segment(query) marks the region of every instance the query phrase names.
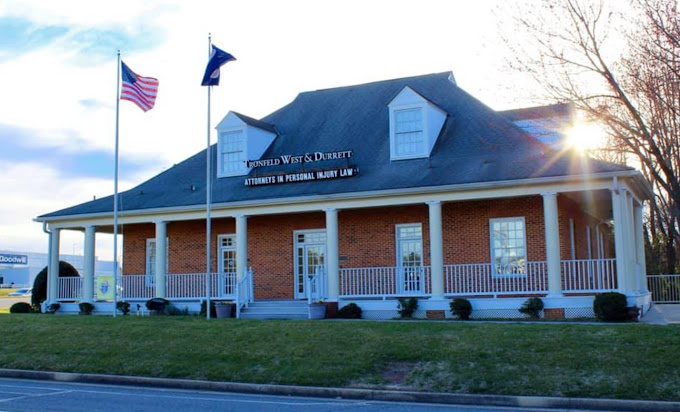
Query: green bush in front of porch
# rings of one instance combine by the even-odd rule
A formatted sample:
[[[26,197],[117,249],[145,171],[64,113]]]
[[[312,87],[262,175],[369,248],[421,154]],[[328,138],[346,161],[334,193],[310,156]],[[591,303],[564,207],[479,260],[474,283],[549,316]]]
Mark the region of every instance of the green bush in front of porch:
[[[674,325],[663,327],[638,324],[618,325],[456,323],[436,322],[342,322],[207,320],[199,317],[75,316],[0,315],[0,346],[0,367],[7,368],[99,373],[262,383],[357,387],[392,385],[406,389],[468,393],[648,399],[680,401],[680,327]],[[73,351],[73,336],[87,336],[87,344]],[[395,381],[390,377],[396,368],[403,372],[403,380]]]

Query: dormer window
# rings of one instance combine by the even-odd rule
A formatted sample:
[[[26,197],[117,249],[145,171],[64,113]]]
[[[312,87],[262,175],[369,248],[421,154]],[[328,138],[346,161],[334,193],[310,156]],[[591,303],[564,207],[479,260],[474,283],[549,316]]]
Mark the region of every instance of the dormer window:
[[[245,153],[246,149],[244,134],[244,130],[237,130],[233,131],[225,132],[220,133],[219,146],[220,165],[219,176],[230,176],[241,175],[247,172],[245,165],[246,157]]]
[[[246,160],[257,160],[261,157],[277,136],[276,130],[274,126],[265,122],[251,118],[235,112],[229,112],[217,126],[218,135],[217,156],[217,177],[227,177],[247,175],[250,170],[246,165]]]
[[[394,151],[397,157],[408,157],[421,155],[426,152],[425,139],[424,141],[422,118],[422,108],[412,108],[414,109],[396,110],[394,112],[395,135],[394,144]]]
[[[447,116],[445,112],[407,86],[389,103],[390,141],[390,160],[402,160],[429,157],[438,137]]]

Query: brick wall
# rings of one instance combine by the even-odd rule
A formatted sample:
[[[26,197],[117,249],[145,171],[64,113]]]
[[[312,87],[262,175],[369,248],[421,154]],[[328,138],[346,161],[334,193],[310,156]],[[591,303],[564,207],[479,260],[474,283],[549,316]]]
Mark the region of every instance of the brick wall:
[[[529,197],[447,203],[442,204],[444,264],[477,263],[490,262],[489,219],[524,216],[526,225],[527,257],[529,261],[545,261],[545,251],[542,197],[538,196]],[[396,266],[395,224],[422,223],[424,265],[429,265],[429,239],[428,206],[423,204],[406,206],[343,210],[338,211],[340,267]],[[295,288],[294,265],[294,230],[325,229],[325,214],[320,212],[283,215],[255,216],[248,218],[248,237],[249,265],[255,270],[255,299],[293,298]],[[199,273],[205,271],[205,221],[168,222],[167,231],[169,242],[169,273]],[[124,226],[124,274],[145,274],[146,239],[155,237],[154,224],[136,224]],[[583,228],[588,217],[581,212],[577,204],[560,196],[559,203],[561,258],[568,259],[570,247],[568,223],[570,217],[576,220],[578,258],[586,258]],[[235,233],[235,222],[233,218],[213,219],[212,226],[213,237],[211,255],[213,271],[217,271],[217,235]]]
[[[544,224],[543,219],[543,205],[541,196],[531,196],[531,197],[446,203],[442,207],[444,258],[444,264],[475,263],[490,262],[490,233],[489,220],[496,218],[525,217],[528,261],[536,261],[545,260]]]

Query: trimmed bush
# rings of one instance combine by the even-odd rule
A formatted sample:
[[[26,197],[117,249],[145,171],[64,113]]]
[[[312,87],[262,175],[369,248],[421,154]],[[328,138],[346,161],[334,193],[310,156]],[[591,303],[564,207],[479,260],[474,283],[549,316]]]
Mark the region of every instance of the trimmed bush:
[[[338,310],[337,315],[338,318],[349,319],[362,319],[362,310],[357,304],[353,303],[349,303]]]
[[[594,300],[593,308],[596,318],[603,321],[610,322],[618,322],[626,320],[628,316],[627,303],[626,295],[616,292],[606,292],[608,293],[597,294]]]
[[[170,304],[169,300],[159,297],[148,299],[145,303],[146,307],[149,311],[153,311],[158,314],[166,314],[166,309]]]
[[[472,310],[472,306],[469,300],[462,298],[455,298],[450,304],[450,309],[453,315],[457,316],[460,320],[469,320]]]
[[[32,291],[31,302],[34,305],[39,305],[47,299],[47,274],[48,268],[44,267],[35,277]],[[59,277],[76,277],[80,275],[76,268],[67,262],[63,261],[59,261]]]
[[[533,319],[537,319],[540,317],[540,313],[543,309],[544,305],[541,299],[537,297],[533,297],[526,300],[519,309],[520,312],[528,316]]]
[[[206,301],[202,299],[201,303],[199,316],[206,317]],[[211,318],[215,318],[217,317],[216,313],[215,302],[214,300],[211,300],[211,309],[210,316]]]
[[[90,315],[94,311],[95,307],[92,303],[86,302],[80,302],[78,305],[80,310],[79,314],[84,315]]]
[[[30,304],[25,302],[17,302],[10,307],[10,313],[14,314],[17,313],[30,313],[32,312],[32,308]]]
[[[130,303],[125,301],[117,301],[116,304],[116,309],[122,312],[123,315],[128,315],[130,311]]]
[[[165,313],[169,316],[185,316],[185,312],[183,310],[172,304],[168,304],[166,307]]]
[[[418,307],[418,300],[414,296],[410,298],[398,298],[398,304],[397,309],[399,314],[401,318],[412,318],[413,314]]]

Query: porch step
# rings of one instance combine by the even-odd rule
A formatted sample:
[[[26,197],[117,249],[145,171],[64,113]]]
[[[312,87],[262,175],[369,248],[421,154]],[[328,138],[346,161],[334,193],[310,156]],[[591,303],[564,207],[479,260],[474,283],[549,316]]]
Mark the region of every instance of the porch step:
[[[257,301],[249,304],[248,308],[242,308],[241,313],[241,318],[246,319],[308,319],[308,303],[304,300],[270,300],[268,301]]]

